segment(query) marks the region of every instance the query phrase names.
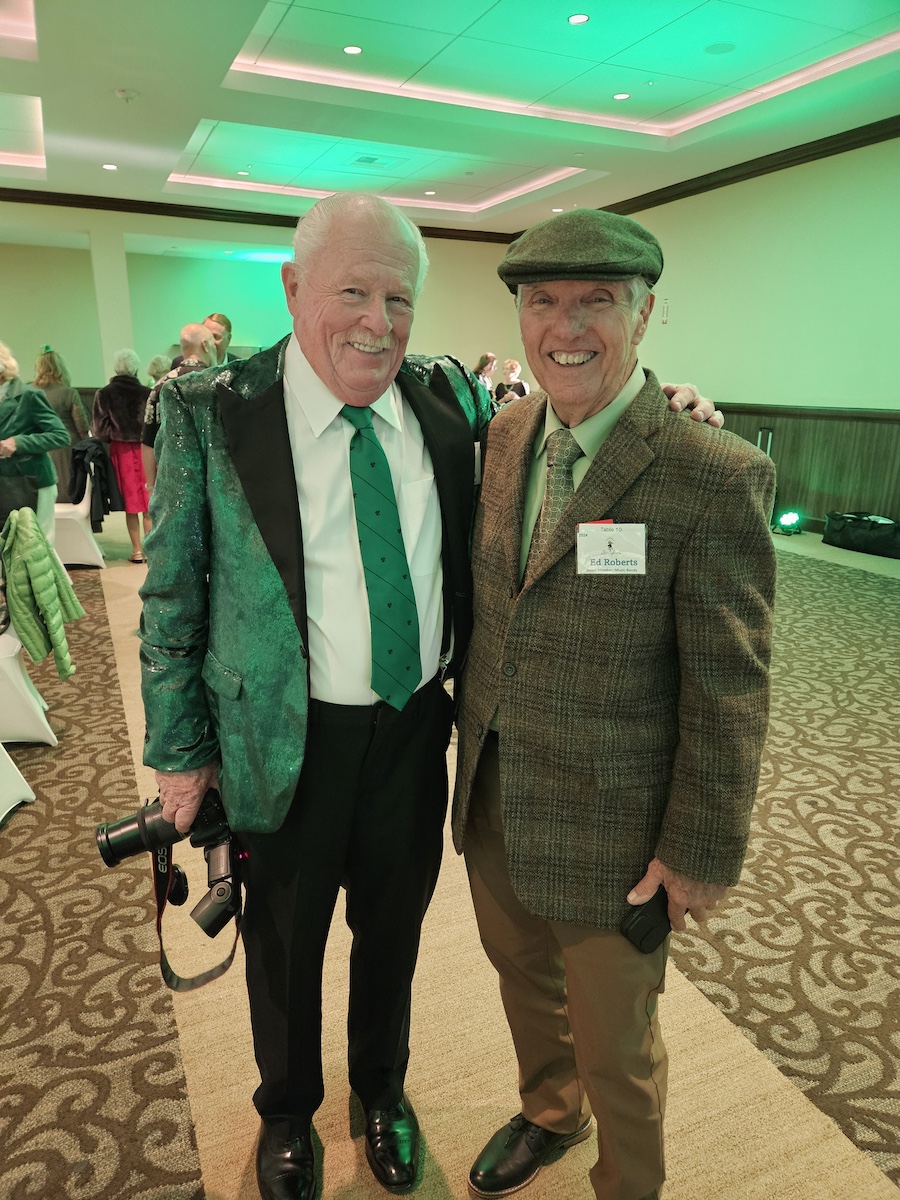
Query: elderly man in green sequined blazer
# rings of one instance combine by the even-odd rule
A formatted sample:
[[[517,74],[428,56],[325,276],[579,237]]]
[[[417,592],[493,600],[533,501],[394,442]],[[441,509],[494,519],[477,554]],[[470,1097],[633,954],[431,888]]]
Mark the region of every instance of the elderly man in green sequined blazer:
[[[321,1053],[321,972],[325,942],[339,888],[346,887],[347,920],[352,930],[348,1076],[366,1114],[366,1152],[375,1177],[388,1188],[407,1187],[417,1176],[418,1128],[402,1088],[407,1064],[410,991],[422,919],[437,879],[447,798],[446,758],[453,704],[443,685],[462,661],[471,622],[469,541],[475,493],[476,445],[489,413],[489,399],[456,360],[404,358],[415,302],[427,262],[420,233],[396,208],[369,196],[339,195],[322,202],[297,226],[294,261],[282,273],[294,334],[252,358],[186,376],[164,386],[142,632],[143,687],[147,720],[146,764],[156,768],[165,815],[187,830],[206,789],[218,782],[230,824],[247,850],[244,933],[254,1043],[262,1081],[254,1099],[262,1120],[256,1172],[264,1200],[307,1200],[317,1189],[309,1124],[323,1097]],[[348,458],[353,431],[342,407],[372,409],[375,432],[389,464],[418,615],[419,686],[400,708],[373,691],[373,641]]]

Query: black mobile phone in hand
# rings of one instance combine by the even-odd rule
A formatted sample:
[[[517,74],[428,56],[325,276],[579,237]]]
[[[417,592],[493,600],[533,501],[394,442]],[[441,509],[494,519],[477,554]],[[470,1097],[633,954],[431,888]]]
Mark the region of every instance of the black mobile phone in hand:
[[[620,932],[642,953],[651,953],[659,946],[671,930],[668,914],[668,897],[665,889],[661,884],[654,896],[642,905],[632,907],[620,925]]]

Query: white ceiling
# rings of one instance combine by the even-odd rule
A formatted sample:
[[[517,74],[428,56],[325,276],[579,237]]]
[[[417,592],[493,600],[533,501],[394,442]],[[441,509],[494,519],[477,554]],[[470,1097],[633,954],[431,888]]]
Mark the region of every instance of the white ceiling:
[[[512,233],[562,207],[606,205],[896,115],[900,96],[900,0],[639,0],[455,0],[452,4],[413,0],[218,0],[215,5],[194,0],[0,0],[0,187],[298,216],[326,191],[362,188],[393,198],[422,226]],[[578,12],[591,19],[574,26],[566,18]]]

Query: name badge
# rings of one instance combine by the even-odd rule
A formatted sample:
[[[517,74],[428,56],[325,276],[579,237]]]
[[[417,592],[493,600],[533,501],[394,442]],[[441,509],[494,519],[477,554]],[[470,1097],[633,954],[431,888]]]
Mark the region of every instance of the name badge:
[[[582,575],[609,574],[646,574],[646,524],[614,524],[610,522],[580,523],[577,528],[577,574]]]

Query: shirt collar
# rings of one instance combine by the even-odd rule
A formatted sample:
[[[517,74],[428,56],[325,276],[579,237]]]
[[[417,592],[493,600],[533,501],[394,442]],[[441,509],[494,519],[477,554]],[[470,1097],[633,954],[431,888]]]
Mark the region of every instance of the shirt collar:
[[[636,363],[634,370],[618,394],[608,405],[570,430],[587,459],[592,459],[616,423],[633,401],[645,384],[645,376],[640,364]],[[549,435],[563,426],[552,406],[552,402],[548,397],[543,434],[535,446],[535,457],[544,452]]]
[[[318,438],[338,416],[343,406],[318,376],[300,348],[296,335],[292,333],[285,353],[284,368],[284,378],[286,393],[299,405],[307,420],[314,437]],[[399,411],[400,393],[396,383],[392,383],[382,396],[370,406],[373,413],[397,430],[402,428]]]

